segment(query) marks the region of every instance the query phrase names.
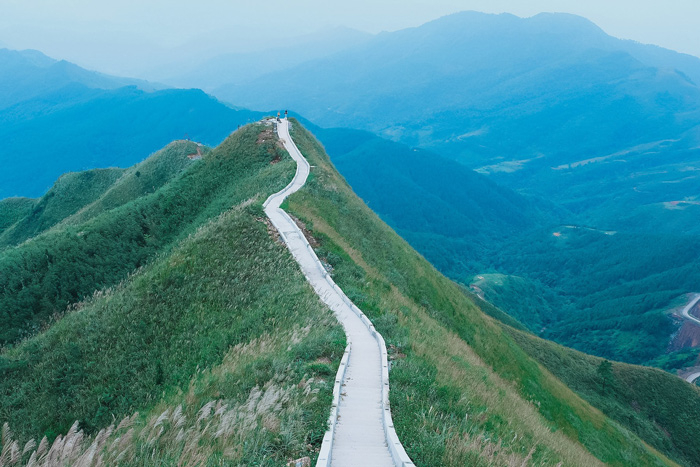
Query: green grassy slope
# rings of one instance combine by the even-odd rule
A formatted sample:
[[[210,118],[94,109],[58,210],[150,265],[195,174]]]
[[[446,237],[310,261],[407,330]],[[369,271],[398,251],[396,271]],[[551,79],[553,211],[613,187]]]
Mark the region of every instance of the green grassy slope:
[[[98,199],[123,173],[122,169],[113,168],[109,169],[97,169],[75,173],[69,173],[61,176],[50,190],[38,200],[32,210],[0,235],[0,246],[15,245],[48,229],[68,216],[76,212],[84,206]]]
[[[8,421],[18,442],[63,434],[76,443],[75,455],[67,460],[69,464],[94,444],[105,465],[200,465],[280,465],[288,459],[316,453],[324,433],[332,396],[332,381],[346,342],[341,328],[308,285],[285,246],[276,241],[266,225],[261,205],[268,195],[282,188],[292,178],[295,166],[288,156],[277,163],[278,147],[273,139],[264,143],[258,138],[265,128],[255,124],[237,131],[209,155],[160,189],[77,226],[69,225],[31,241],[58,236],[82,245],[82,239],[97,236],[113,245],[126,240],[120,235],[101,235],[109,222],[125,230],[134,216],[149,226],[150,237],[162,245],[143,267],[132,271],[122,281],[71,307],[70,311],[43,332],[0,351],[0,423]],[[82,440],[71,426],[76,419],[86,431]],[[131,251],[121,250],[122,260],[136,252],[138,241]],[[106,262],[89,267],[108,268],[115,266]],[[172,220],[168,213],[190,222]],[[165,236],[167,226],[174,232]]]
[[[187,156],[197,152],[197,144],[185,141],[177,141],[158,151],[142,162],[127,169],[95,169],[77,173],[70,173],[62,176],[46,194],[39,199],[31,212],[26,212],[24,216],[16,216],[12,226],[0,234],[0,246],[14,245],[45,231],[57,224],[79,224],[109,209],[113,209],[157,190],[170,181],[193,162]],[[199,150],[205,153],[210,149],[203,147]]]
[[[616,362],[612,364],[613,376],[604,389],[602,385],[602,378],[598,370],[603,360],[536,337],[530,334],[506,328],[522,348],[582,397],[614,419],[627,426],[654,447],[679,459],[685,459],[690,465],[698,465],[700,457],[700,442],[695,435],[700,428],[697,414],[700,410],[700,390],[675,376],[657,369]]]
[[[36,202],[36,200],[29,198],[13,197],[0,200],[0,235],[8,228],[30,213]]]
[[[513,338],[492,319],[482,313],[458,286],[441,275],[392,231],[356,197],[335,170],[319,144],[309,133],[295,124],[293,131],[295,141],[314,168],[307,186],[289,199],[289,208],[304,221],[320,244],[317,253],[333,266],[334,279],[373,321],[386,340],[393,360],[391,375],[391,404],[397,432],[417,465],[481,465],[531,462],[535,464],[595,465],[600,462],[612,465],[667,465],[673,463],[640,440],[636,435],[605,416],[578,396],[522,350]]]
[[[130,272],[147,263],[156,253],[166,250],[175,242],[192,232],[204,222],[222,212],[235,202],[252,186],[262,189],[277,184],[276,168],[263,158],[276,158],[275,144],[256,144],[260,129],[248,127],[221,145],[218,152],[183,172],[170,183],[155,191],[79,225],[68,225],[32,239],[18,247],[6,250],[0,257],[0,286],[5,292],[0,299],[0,343],[11,343],[24,336],[35,332],[54,314],[63,312],[69,304],[77,302],[92,294],[95,290],[111,286],[126,278]],[[226,155],[239,153],[244,155],[232,162]],[[266,177],[256,175],[264,166],[269,172]]]
[[[195,143],[181,140],[172,143],[163,149],[155,153],[142,162],[125,170],[123,175],[99,198],[71,216],[66,216],[63,223],[77,224],[88,220],[105,211],[118,207],[147,194],[152,193],[172,180],[195,161],[191,160],[186,156],[197,153],[198,147]],[[208,153],[210,149],[206,147],[198,148],[204,154]]]

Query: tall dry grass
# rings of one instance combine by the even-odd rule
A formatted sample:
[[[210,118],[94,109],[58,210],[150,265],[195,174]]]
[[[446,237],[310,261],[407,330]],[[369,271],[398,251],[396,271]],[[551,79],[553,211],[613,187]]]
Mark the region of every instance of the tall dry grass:
[[[222,400],[211,400],[195,411],[188,411],[180,405],[142,419],[138,412],[88,437],[76,421],[66,435],[59,435],[51,444],[45,436],[38,444],[34,438],[21,445],[6,422],[2,429],[2,451],[0,455],[0,467],[12,466],[53,467],[63,466],[90,467],[120,465],[150,465],[158,463],[187,466],[203,465],[213,460],[224,460],[232,465],[245,464],[246,453],[267,442],[257,434],[264,432],[277,434],[284,445],[300,444],[295,420],[301,419],[304,399],[313,398],[318,391],[314,384],[314,378],[310,378],[302,384],[281,386],[271,382],[263,387],[256,386],[250,393],[248,399],[239,404],[229,404]]]

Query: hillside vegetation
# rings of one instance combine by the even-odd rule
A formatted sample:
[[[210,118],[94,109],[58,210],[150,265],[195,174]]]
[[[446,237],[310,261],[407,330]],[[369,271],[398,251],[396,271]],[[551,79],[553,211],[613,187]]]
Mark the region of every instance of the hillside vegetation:
[[[263,218],[262,201],[293,177],[294,167],[265,126],[252,124],[231,135],[222,145],[178,173],[160,188],[109,208],[116,198],[108,190],[86,207],[102,205],[105,211],[80,224],[67,223],[0,254],[5,263],[34,248],[62,261],[61,266],[33,272],[47,283],[54,274],[60,287],[72,286],[73,277],[61,276],[68,264],[74,268],[73,274],[84,276],[85,295],[67,299],[71,307],[44,330],[4,348],[0,354],[0,421],[10,424],[3,432],[2,449],[23,461],[54,456],[69,465],[90,457],[100,465],[246,464],[279,465],[291,458],[316,454],[324,433],[331,400],[332,378],[345,346],[344,332],[305,281],[288,250],[273,238]],[[184,151],[176,144],[122,175],[162,163]],[[43,295],[53,309],[66,310],[58,296]],[[22,450],[29,437],[39,441],[44,435],[48,439]],[[113,279],[106,288],[94,270]],[[116,249],[123,265],[109,259]],[[120,193],[140,193],[137,185]],[[3,329],[12,329],[12,319]]]
[[[32,210],[24,216],[13,219],[14,221],[0,236],[0,246],[15,245],[48,229],[99,197],[120,178],[123,172],[121,169],[99,169],[78,173],[69,173],[61,176],[51,189],[40,199],[32,203]]]
[[[601,371],[603,360],[506,327],[506,330],[523,349],[568,386],[607,415],[633,430],[651,445],[677,459],[687,459],[690,465],[697,465],[700,458],[700,444],[694,434],[700,426],[695,415],[700,409],[700,390],[677,377],[657,369],[613,362],[607,380],[603,381]]]
[[[195,204],[209,196],[209,202],[217,194],[201,184],[197,188],[205,198],[185,197],[187,178],[156,192],[158,185],[164,185],[168,178],[182,171],[190,161],[186,156],[195,149],[193,143],[181,143],[170,147],[137,167],[124,172],[118,169],[64,175],[47,194],[36,202],[31,212],[0,235],[0,245],[11,246],[45,231],[59,222],[66,224],[61,228],[53,229],[16,247],[6,248],[0,259],[0,284],[5,292],[0,298],[1,344],[7,344],[35,331],[52,315],[63,312],[69,304],[78,302],[92,294],[95,290],[112,286],[125,278],[128,274],[146,263],[154,254],[196,227],[203,219],[196,220],[203,206]],[[93,217],[106,208],[129,204],[98,218]],[[70,223],[71,216],[90,221],[89,225]],[[146,186],[142,185],[139,167],[144,166]],[[140,195],[152,192],[149,198],[138,199]],[[163,171],[155,170],[159,165],[170,167]]]
[[[404,147],[349,131],[343,148],[341,131],[318,132],[338,168],[369,206],[442,272],[468,285],[482,274],[501,274],[512,278],[489,286],[489,298],[545,337],[586,352],[641,365],[661,362],[679,325],[666,317],[673,299],[698,290],[698,224],[700,168],[700,59],[654,46],[617,39],[584,18],[566,14],[541,14],[527,18],[462,11],[416,27],[377,35],[365,43],[284,70],[285,87],[272,86],[280,73],[269,74],[244,85],[234,84],[216,89],[217,96],[250,108],[291,107],[320,126],[340,126],[369,131]],[[557,208],[545,217],[503,195],[503,187]],[[450,158],[498,183],[499,190],[462,170],[446,166],[442,158]],[[522,289],[539,290],[544,301],[525,303],[514,297]],[[566,225],[594,228],[590,231],[565,229]],[[534,222],[540,230],[527,231]]]
[[[66,218],[35,237],[0,251],[0,259],[23,275],[30,263],[21,258],[65,257],[66,263],[32,271],[40,287],[52,282],[70,263],[86,292],[69,298],[46,293],[37,306],[59,311],[49,322],[41,313],[18,322],[8,320],[5,329],[22,329],[0,352],[0,422],[7,422],[1,442],[4,452],[23,463],[55,455],[68,465],[88,458],[100,465],[202,464],[207,465],[276,465],[307,455],[314,459],[327,424],[333,378],[345,345],[343,330],[314,294],[289,253],[265,221],[261,203],[291,179],[295,168],[268,127],[257,123],[242,128],[198,162],[177,162],[189,149],[178,143],[124,173],[108,188],[77,211],[67,202]],[[631,400],[606,391],[601,398],[589,397],[584,382],[592,376],[588,368],[581,379],[549,369],[548,347],[484,314],[459,285],[444,277],[366,207],[335,170],[318,142],[295,121],[291,134],[314,168],[306,186],[288,199],[287,207],[318,241],[317,253],[330,267],[335,280],[384,334],[391,358],[391,405],[397,433],[417,465],[676,465],[697,465],[693,437],[663,438],[663,430],[676,430],[667,416],[652,419],[653,407],[670,415],[679,409],[675,403],[659,397],[639,402],[637,417],[628,419]],[[620,379],[620,366],[613,367],[617,384],[630,381],[639,386],[634,401],[672,376],[624,367],[628,379]],[[171,158],[175,166],[153,192],[138,185],[139,179]],[[682,396],[695,405],[698,393],[689,384]],[[518,326],[498,310],[482,304],[488,313]],[[55,280],[60,287],[73,284],[73,278]],[[123,264],[111,260],[111,251],[118,250]],[[100,277],[111,277],[109,286]]]
[[[539,463],[553,465],[562,462],[567,465],[670,465],[674,463],[643,442],[632,432],[587,403],[521,349],[512,336],[479,310],[458,285],[441,275],[394,233],[354,195],[346,183],[333,168],[318,142],[296,123],[292,132],[295,141],[314,168],[306,186],[289,199],[289,209],[302,220],[320,244],[317,253],[333,267],[334,279],[371,319],[387,341],[392,359],[391,382],[392,411],[398,434],[417,465],[472,465]],[[673,459],[693,466],[696,462],[689,447]],[[673,400],[666,407],[674,409]]]
[[[593,228],[578,214],[540,198],[523,195],[493,182],[489,177],[433,153],[386,140],[360,130],[315,128],[315,133],[323,143],[333,161],[360,197],[395,230],[445,275],[477,290],[540,336],[588,353],[629,363],[658,365],[666,356],[670,337],[677,329],[665,312],[674,299],[693,290],[700,279],[700,270],[694,266],[700,257],[697,227],[693,223],[696,206],[690,204],[672,210],[661,207],[643,217],[639,214],[619,230]],[[679,354],[673,353],[667,357],[674,360]]]
[[[18,221],[30,213],[35,204],[35,201],[29,198],[22,198],[16,197],[14,198],[7,198],[0,200],[0,234],[13,225]]]

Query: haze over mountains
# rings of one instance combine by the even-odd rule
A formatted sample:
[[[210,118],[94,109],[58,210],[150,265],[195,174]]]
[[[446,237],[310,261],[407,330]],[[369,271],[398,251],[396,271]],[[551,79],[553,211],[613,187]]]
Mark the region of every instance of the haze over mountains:
[[[0,51],[0,139],[3,143],[0,155],[4,170],[0,171],[0,198],[11,196],[37,196],[43,194],[63,172],[97,167],[130,166],[174,139],[189,139],[215,145],[238,126],[258,118],[259,113],[233,109],[199,90],[166,89],[143,81],[113,77],[86,70],[64,61],[56,61],[36,51],[11,51],[4,49]]]
[[[452,15],[416,28],[378,35],[364,45],[284,71],[283,76],[292,93],[273,87],[276,76],[263,77],[248,85],[223,87],[215,92],[218,97],[251,108],[264,109],[282,105],[293,109],[319,125],[365,129],[392,140],[432,150],[490,175],[509,186],[552,199],[580,212],[583,198],[598,201],[599,192],[609,192],[606,181],[622,172],[627,176],[653,166],[666,165],[664,161],[650,161],[646,154],[656,150],[673,151],[675,164],[697,160],[692,148],[698,146],[700,114],[700,59],[667,50],[610,37],[589,21],[573,15],[543,14],[530,18],[467,12]],[[603,180],[603,190],[582,196],[574,187],[593,178]],[[684,165],[676,165],[662,181],[677,181],[687,177]],[[622,168],[617,161],[624,155],[629,161]]]
[[[152,90],[156,86],[145,81],[128,78],[115,77],[84,69],[67,61],[53,59],[36,50],[30,50],[18,51],[6,49],[0,49],[0,91],[0,108],[5,108],[41,95],[57,91],[69,85],[80,83],[87,87],[105,89],[114,89],[125,86],[134,85],[144,89]]]
[[[224,86],[249,84],[259,77],[284,70],[312,60],[322,58],[365,43],[371,39],[372,35],[348,28],[336,28],[331,30],[308,35],[278,43],[271,43],[272,48],[260,51],[219,55],[196,64],[178,63],[176,70],[163,70],[153,73],[157,80],[178,87],[197,87],[211,93]]]
[[[296,91],[288,94],[273,88],[262,94],[254,91],[269,87],[275,78],[270,75],[244,87],[230,86],[217,92],[218,96],[250,108],[272,108],[282,103],[322,126],[346,126],[365,129],[409,144],[448,149],[448,154],[474,167],[495,157],[527,156],[527,151],[551,149],[582,135],[595,125],[607,133],[581,144],[575,149],[600,148],[601,143],[625,144],[638,138],[652,125],[632,127],[633,132],[622,139],[611,139],[624,127],[613,116],[634,106],[638,121],[644,120],[655,103],[646,98],[650,92],[671,94],[667,112],[691,110],[697,96],[695,82],[700,81],[700,60],[655,47],[612,38],[584,18],[560,14],[544,14],[525,19],[509,15],[493,15],[465,12],[440,19],[417,28],[381,34],[364,44],[326,58],[303,64],[284,73],[285,81]],[[658,115],[653,123],[658,132],[666,130],[658,124],[670,124],[668,115]],[[537,120],[543,132],[514,131],[518,126],[531,129]],[[682,119],[692,128],[692,114]],[[607,114],[610,121],[600,121]],[[571,122],[572,111],[577,119]],[[486,146],[477,152],[474,147]]]
[[[371,132],[313,127],[337,165],[363,198],[436,266],[453,278],[475,287],[530,328],[587,352],[639,363],[660,358],[675,327],[663,314],[674,298],[691,291],[697,277],[692,266],[700,256],[696,250],[698,202],[700,99],[700,59],[656,47],[611,38],[588,20],[567,14],[543,14],[532,18],[464,12],[416,28],[370,36],[350,30],[331,31],[257,53],[222,56],[202,64],[188,64],[169,82],[203,87],[234,104],[263,110],[287,106],[320,126],[342,125]],[[231,128],[262,115],[240,109],[234,110],[195,90],[148,90],[149,84],[101,75],[30,52],[7,52],[1,57],[29,76],[26,94],[46,88],[41,95],[0,110],[8,171],[0,175],[0,195],[41,195],[63,171],[135,163],[167,141],[185,136],[207,143],[218,143]],[[600,268],[589,260],[605,252]],[[586,226],[592,230],[565,228],[561,225]],[[598,232],[618,232],[601,238]]]
[[[372,36],[342,29],[260,51],[182,65],[166,84],[202,87],[228,104],[198,89],[180,89],[92,72],[34,51],[0,51],[0,386],[0,424],[10,421],[0,440],[0,465],[8,452],[26,461],[64,433],[76,456],[100,450],[108,463],[266,463],[316,455],[327,425],[333,378],[345,344],[341,327],[313,293],[263,212],[262,201],[287,184],[296,171],[265,114],[285,108],[306,118],[292,119],[292,138],[313,167],[306,185],[285,203],[330,276],[367,315],[385,339],[391,363],[391,408],[396,429],[416,465],[528,464],[699,465],[700,391],[670,372],[698,365],[699,326],[683,324],[683,342],[674,339],[682,320],[668,316],[700,283],[700,184],[700,59],[610,37],[582,17],[543,14],[529,19],[463,12],[412,29]],[[49,439],[18,454],[28,439]]]

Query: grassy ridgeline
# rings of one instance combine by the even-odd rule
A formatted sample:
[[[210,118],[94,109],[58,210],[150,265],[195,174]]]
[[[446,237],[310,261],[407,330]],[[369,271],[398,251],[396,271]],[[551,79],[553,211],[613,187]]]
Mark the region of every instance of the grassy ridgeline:
[[[613,465],[669,465],[673,463],[640,440],[635,434],[607,417],[583,400],[525,353],[511,336],[494,321],[482,313],[458,286],[441,275],[394,233],[356,197],[335,170],[318,142],[296,123],[292,129],[295,141],[314,168],[307,186],[289,199],[289,208],[305,222],[321,245],[317,251],[333,268],[335,280],[372,320],[385,337],[393,361],[391,375],[391,395],[392,411],[398,434],[417,465],[485,465],[529,462],[535,464],[595,465],[601,462]]]
[[[0,236],[0,246],[15,245],[35,236],[48,229],[79,209],[97,199],[123,175],[123,169],[112,168],[110,169],[96,169],[84,172],[63,174],[44,196],[38,200],[31,211],[25,216],[17,221]]]
[[[0,256],[0,287],[5,293],[0,296],[0,344],[9,344],[35,332],[53,315],[62,313],[69,305],[90,296],[94,290],[109,287],[126,278],[129,273],[149,262],[156,253],[166,250],[207,221],[230,207],[260,192],[271,192],[280,185],[285,164],[270,165],[278,155],[274,141],[257,142],[261,130],[252,126],[235,133],[209,156],[186,170],[179,170],[172,181],[153,191],[153,186],[139,187],[136,183],[148,174],[138,177],[135,171],[127,171],[124,182],[117,183],[100,198],[92,201],[73,217],[79,219],[83,216],[90,220],[73,226],[71,217],[59,228],[51,230],[15,248],[5,249]],[[153,166],[163,156],[179,161],[192,151],[194,144],[169,149],[145,166]],[[120,191],[139,196],[130,202],[128,196],[119,197]],[[98,215],[102,210],[117,207],[102,215]],[[75,213],[73,208],[64,212],[68,215]],[[181,168],[183,162],[171,162]]]
[[[260,465],[278,465],[290,457],[314,456],[325,430],[335,369],[346,344],[342,330],[309,287],[287,249],[272,238],[263,219],[261,204],[270,193],[282,188],[295,172],[293,162],[287,157],[276,164],[276,141],[260,137],[265,128],[255,124],[237,132],[201,161],[156,192],[139,198],[76,227],[83,235],[71,235],[71,225],[25,244],[56,236],[77,242],[98,234],[108,221],[127,229],[124,220],[157,212],[163,214],[150,226],[151,238],[172,227],[171,245],[162,249],[143,267],[114,286],[82,302],[45,331],[0,353],[0,423],[7,421],[21,444],[31,437],[66,435],[62,442],[77,442],[76,455],[90,452],[91,442],[106,464],[144,465],[201,462],[256,463]],[[89,437],[71,427],[76,419],[88,434],[104,429],[101,435]],[[101,241],[121,242],[123,237],[104,234]]]

